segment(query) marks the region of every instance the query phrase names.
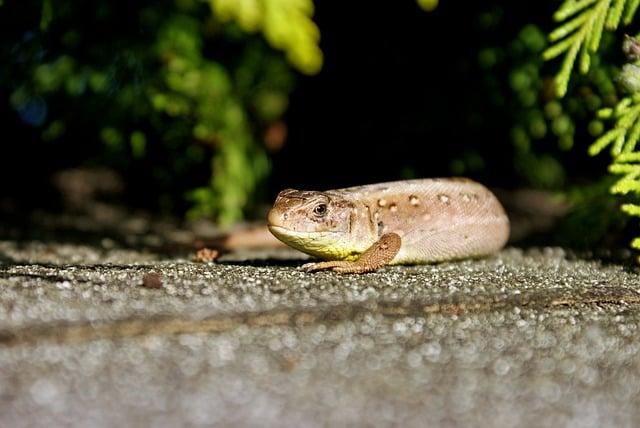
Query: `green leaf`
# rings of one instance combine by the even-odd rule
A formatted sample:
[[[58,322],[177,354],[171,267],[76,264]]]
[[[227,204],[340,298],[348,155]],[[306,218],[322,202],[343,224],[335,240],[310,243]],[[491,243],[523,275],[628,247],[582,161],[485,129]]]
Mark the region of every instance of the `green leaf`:
[[[549,34],[549,39],[553,44],[542,53],[543,60],[550,60],[564,54],[562,65],[555,78],[556,93],[560,98],[566,94],[568,86],[576,60],[578,60],[578,69],[581,74],[589,73],[593,54],[598,51],[604,30],[613,31],[618,28],[624,14],[624,23],[630,22],[629,16],[633,16],[638,6],[638,0],[565,0],[554,15],[554,19],[561,24]]]
[[[626,1],[624,0],[613,0],[613,6],[611,7],[607,16],[606,23],[605,25],[607,29],[612,31],[618,28],[623,12]]]
[[[640,5],[640,0],[628,0],[626,4],[623,21],[625,25],[630,25],[637,10]]]

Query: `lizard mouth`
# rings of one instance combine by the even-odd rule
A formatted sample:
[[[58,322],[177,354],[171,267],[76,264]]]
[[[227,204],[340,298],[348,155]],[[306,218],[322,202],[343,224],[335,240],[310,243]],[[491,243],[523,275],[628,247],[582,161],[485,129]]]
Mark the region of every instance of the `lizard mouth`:
[[[319,232],[306,232],[296,231],[279,226],[268,225],[270,232],[278,239],[288,245],[298,250],[317,257],[325,259],[346,259],[352,252],[347,248],[343,248],[344,245],[339,238],[342,235],[338,232],[327,231]]]
[[[331,236],[339,232],[327,231],[311,231],[307,232],[301,231],[297,231],[285,227],[272,225],[268,225],[268,229],[270,230],[272,234],[279,238],[281,237],[287,237],[310,238],[308,239],[316,238],[320,238],[324,236]]]
[[[280,228],[285,229],[281,226],[283,223],[283,214],[278,210],[274,208],[272,208],[269,212],[267,218],[267,224],[270,230],[272,229],[270,228]]]
[[[277,238],[282,240],[281,237],[287,236],[292,234],[296,232],[289,229],[285,228],[281,226],[277,226],[269,224],[268,226],[267,226],[270,232]]]

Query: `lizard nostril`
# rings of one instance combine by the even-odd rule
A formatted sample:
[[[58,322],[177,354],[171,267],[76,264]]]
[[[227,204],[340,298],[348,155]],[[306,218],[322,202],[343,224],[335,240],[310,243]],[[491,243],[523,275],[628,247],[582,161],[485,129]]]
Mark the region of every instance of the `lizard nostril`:
[[[288,219],[288,215],[289,214],[285,213],[282,215],[283,219],[283,220],[287,220]]]

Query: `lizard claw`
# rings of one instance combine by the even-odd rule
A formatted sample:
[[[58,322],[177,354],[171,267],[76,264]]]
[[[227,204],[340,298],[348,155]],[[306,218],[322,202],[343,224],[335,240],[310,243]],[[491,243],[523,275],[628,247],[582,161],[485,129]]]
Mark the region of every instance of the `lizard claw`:
[[[319,270],[319,267],[316,265],[319,263],[306,263],[300,267],[301,270],[307,272],[313,272]]]

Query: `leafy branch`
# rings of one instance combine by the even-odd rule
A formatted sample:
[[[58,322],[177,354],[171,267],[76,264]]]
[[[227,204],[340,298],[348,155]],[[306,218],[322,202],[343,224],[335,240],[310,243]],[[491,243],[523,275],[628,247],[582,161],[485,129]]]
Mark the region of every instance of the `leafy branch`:
[[[591,156],[595,156],[611,145],[611,155],[615,158],[620,155],[632,153],[635,149],[637,144],[640,139],[640,94],[634,94],[633,96],[622,99],[615,108],[607,108],[599,110],[597,114],[600,119],[616,119],[615,126],[601,136],[589,147],[588,151]]]
[[[549,34],[549,39],[553,44],[543,52],[543,59],[548,60],[564,54],[563,63],[555,78],[555,88],[558,96],[562,97],[566,94],[569,81],[577,60],[579,73],[585,74],[589,71],[592,57],[598,50],[604,30],[612,31],[617,30],[621,23],[630,24],[640,5],[640,0],[565,0],[554,15],[554,20],[562,24]],[[637,148],[640,137],[640,52],[640,41],[627,36],[623,45],[623,50],[632,62],[623,66],[619,81],[630,95],[620,100],[614,108],[607,108],[597,111],[598,118],[615,121],[614,126],[591,144],[588,151],[593,157],[609,147],[613,162],[608,167],[610,174],[621,175],[610,189],[612,194],[625,195],[632,194],[637,200],[640,195],[640,152]],[[622,211],[629,215],[640,217],[640,203],[626,203],[621,206]],[[640,249],[640,236],[631,241],[632,248]]]
[[[555,21],[561,23],[556,29],[549,34],[549,39],[553,44],[543,52],[543,59],[549,60],[565,54],[561,68],[555,78],[556,92],[558,96],[563,97],[566,93],[571,74],[574,68],[576,60],[578,60],[580,73],[585,74],[589,71],[592,56],[599,48],[603,30],[613,31],[617,29],[622,21],[626,26],[631,22],[640,4],[640,0],[565,0],[553,16]]]
[[[631,96],[624,98],[613,108],[600,109],[598,116],[602,119],[615,119],[615,126],[597,139],[589,148],[589,154],[593,156],[598,154],[611,145],[612,163],[609,167],[609,172],[621,176],[610,189],[611,193],[622,195],[633,194],[637,198],[640,193],[640,151],[636,150],[640,137],[640,92],[634,92]],[[626,203],[621,205],[621,210],[631,216],[640,217],[640,205],[636,203]],[[621,81],[629,82],[638,71],[636,65],[628,64],[623,69]],[[631,243],[632,248],[640,249],[640,237],[636,237]],[[627,89],[631,89],[627,82]]]
[[[611,193],[625,195],[629,193],[633,193],[637,196],[640,192],[640,152],[633,152],[631,153],[623,153],[616,158],[613,164],[609,166],[609,171],[614,174],[620,174],[624,175],[611,188]],[[640,205],[636,203],[626,203],[621,206],[622,211],[631,216],[640,217]],[[631,246],[636,249],[640,249],[640,237],[636,237],[631,243]]]

